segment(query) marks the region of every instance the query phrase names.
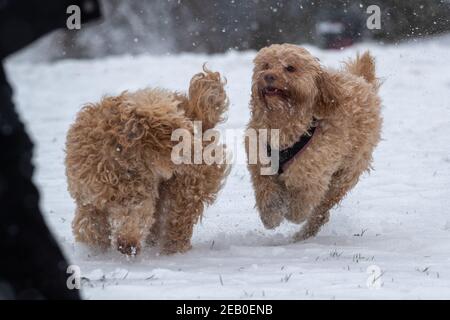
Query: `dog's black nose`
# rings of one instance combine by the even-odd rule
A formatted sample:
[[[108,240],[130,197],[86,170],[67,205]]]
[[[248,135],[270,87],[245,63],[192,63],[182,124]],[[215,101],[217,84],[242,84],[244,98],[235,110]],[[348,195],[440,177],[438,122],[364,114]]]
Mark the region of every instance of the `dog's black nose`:
[[[272,74],[267,74],[264,76],[264,80],[269,84],[272,83],[276,80],[276,76]]]

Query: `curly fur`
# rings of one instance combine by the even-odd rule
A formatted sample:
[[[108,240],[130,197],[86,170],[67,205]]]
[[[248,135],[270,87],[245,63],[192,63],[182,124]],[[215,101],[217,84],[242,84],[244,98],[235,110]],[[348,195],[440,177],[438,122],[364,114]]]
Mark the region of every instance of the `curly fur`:
[[[373,151],[379,141],[382,121],[380,113],[379,83],[375,76],[375,63],[368,51],[352,61],[348,61],[342,70],[325,69],[306,49],[290,44],[282,44],[263,48],[257,55],[254,61],[251,108],[252,116],[247,128],[259,128],[280,129],[280,150],[292,146],[308,128],[314,116],[319,122],[319,127],[307,148],[293,160],[282,175],[260,176],[260,164],[248,165],[255,191],[256,205],[265,228],[275,228],[285,219],[295,223],[306,222],[300,232],[295,235],[297,241],[316,235],[322,225],[328,221],[330,209],[340,202],[350,189],[354,187],[362,173],[369,170]],[[268,95],[266,90],[270,87],[279,89],[281,94]]]
[[[189,249],[193,226],[202,215],[205,204],[212,204],[228,172],[226,165],[175,165],[171,160],[172,147],[176,142],[170,141],[173,130],[183,128],[193,132],[192,120],[202,121],[204,130],[214,127],[220,121],[229,104],[220,75],[204,68],[204,72],[196,75],[191,79],[189,96],[161,89],[144,89],[133,93],[125,92],[115,97],[105,97],[98,103],[86,105],[79,113],[67,136],[66,149],[66,170],[69,191],[76,203],[76,211],[72,226],[77,241],[104,248],[113,246],[126,255],[137,255],[145,240],[154,245],[158,244],[165,253],[183,252]]]

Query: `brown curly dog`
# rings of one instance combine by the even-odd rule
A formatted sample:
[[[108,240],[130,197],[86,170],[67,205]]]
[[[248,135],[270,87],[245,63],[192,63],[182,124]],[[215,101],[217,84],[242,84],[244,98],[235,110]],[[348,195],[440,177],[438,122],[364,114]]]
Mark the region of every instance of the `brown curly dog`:
[[[290,44],[282,44],[263,48],[257,55],[254,61],[251,108],[252,116],[247,128],[258,129],[279,129],[279,146],[268,140],[268,149],[280,150],[280,171],[272,175],[260,175],[261,163],[248,165],[255,191],[256,203],[264,226],[271,229],[276,227],[285,219],[298,224],[306,221],[301,231],[296,234],[295,239],[302,240],[316,235],[322,225],[328,221],[330,209],[341,201],[348,191],[354,187],[362,173],[369,170],[373,151],[379,141],[382,121],[380,113],[379,83],[376,77],[374,60],[368,52],[345,64],[343,70],[337,71],[323,68],[316,59],[306,49]],[[283,155],[287,155],[287,161],[283,163]]]
[[[176,129],[185,129],[193,132],[192,120],[202,121],[203,130],[210,129],[223,120],[222,115],[228,107],[228,101],[220,74],[211,72],[204,68],[204,72],[194,76],[191,81],[188,95],[157,89],[144,89],[133,93],[125,92],[115,97],[105,97],[99,103],[86,105],[79,113],[68,133],[66,145],[66,170],[69,191],[77,205],[72,227],[76,240],[87,244],[106,248],[111,245],[126,255],[136,255],[140,250],[145,239],[149,244],[160,246],[162,252],[168,254],[189,250],[194,225],[202,215],[205,204],[212,204],[229,170],[225,163],[212,165],[202,164],[173,164],[171,154],[175,142],[171,141],[172,132]]]

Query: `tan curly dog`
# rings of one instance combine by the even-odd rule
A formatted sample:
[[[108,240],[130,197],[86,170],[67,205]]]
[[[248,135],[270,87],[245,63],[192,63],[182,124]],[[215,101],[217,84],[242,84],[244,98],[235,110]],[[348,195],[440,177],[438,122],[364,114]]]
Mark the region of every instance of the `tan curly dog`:
[[[363,172],[369,170],[372,159],[372,152],[379,141],[382,121],[380,113],[379,83],[376,77],[374,60],[368,52],[347,63],[342,70],[333,70],[322,67],[317,59],[303,48],[289,43],[262,48],[254,60],[251,108],[252,116],[247,128],[258,129],[279,129],[279,146],[277,150],[292,150],[292,146],[303,139],[308,141],[301,149],[291,153],[290,161],[282,166],[282,172],[271,175],[260,175],[261,164],[248,164],[255,192],[257,206],[263,223],[266,228],[275,228],[285,219],[298,224],[305,222],[301,231],[296,234],[295,239],[300,240],[316,235],[322,225],[328,221],[330,209],[341,201],[348,191],[354,187]]]
[[[126,92],[114,97],[104,97],[99,103],[89,104],[82,109],[68,132],[66,146],[66,170],[69,191],[76,203],[76,210],[73,222],[73,230],[76,240],[91,245],[106,248],[112,245],[125,255],[136,255],[145,243],[160,246],[162,252],[169,254],[188,250],[191,246],[190,242],[194,225],[202,215],[205,205],[213,203],[228,171],[227,164],[187,164],[175,165],[171,160],[171,152],[175,142],[171,138],[173,130],[183,128],[193,133],[192,120],[202,121],[203,130],[210,129],[223,120],[222,116],[229,104],[220,75],[204,68],[204,72],[194,76],[191,81],[188,95],[161,89],[146,89],[135,92]]]

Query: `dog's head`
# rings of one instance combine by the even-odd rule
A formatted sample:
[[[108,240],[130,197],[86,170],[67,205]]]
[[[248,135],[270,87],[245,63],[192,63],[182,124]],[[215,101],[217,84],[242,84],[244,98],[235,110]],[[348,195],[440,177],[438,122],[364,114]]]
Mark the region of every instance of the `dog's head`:
[[[292,112],[303,114],[309,113],[318,116],[323,116],[332,109],[333,104],[337,103],[337,99],[339,94],[339,89],[327,71],[321,68],[318,60],[314,57],[305,49],[295,45],[289,44],[284,44],[280,45],[274,45],[261,49],[254,60],[254,70],[252,82],[252,90],[253,108],[263,110],[252,110],[255,112],[292,114]]]

